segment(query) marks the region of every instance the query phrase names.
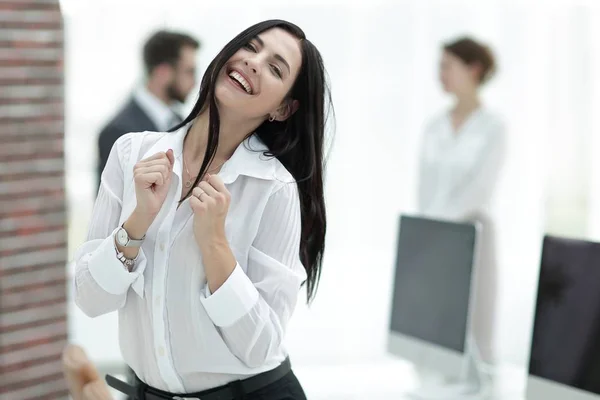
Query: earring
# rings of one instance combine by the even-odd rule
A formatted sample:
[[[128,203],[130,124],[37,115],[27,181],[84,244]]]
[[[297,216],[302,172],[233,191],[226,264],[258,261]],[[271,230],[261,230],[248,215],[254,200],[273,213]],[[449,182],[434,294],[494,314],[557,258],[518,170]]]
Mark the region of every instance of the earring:
[[[270,116],[268,120],[269,122],[273,122],[275,119],[275,117],[271,116]]]

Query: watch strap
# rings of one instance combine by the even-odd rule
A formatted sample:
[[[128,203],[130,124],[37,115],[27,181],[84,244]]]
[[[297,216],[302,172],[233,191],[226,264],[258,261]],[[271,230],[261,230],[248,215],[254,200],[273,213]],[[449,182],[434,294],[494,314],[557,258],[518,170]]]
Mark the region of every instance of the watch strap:
[[[141,246],[143,242],[146,237],[146,235],[145,235],[140,239],[132,239],[127,232],[124,227],[124,223],[123,223],[120,228],[124,231],[127,236],[127,242],[121,246],[125,247],[137,247],[137,248],[141,247]]]

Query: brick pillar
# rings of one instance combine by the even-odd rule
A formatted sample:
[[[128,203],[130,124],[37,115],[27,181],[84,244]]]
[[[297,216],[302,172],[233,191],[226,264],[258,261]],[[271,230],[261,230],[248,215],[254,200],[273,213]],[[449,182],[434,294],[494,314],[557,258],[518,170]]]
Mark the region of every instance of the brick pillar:
[[[66,275],[67,237],[63,142],[64,133],[63,68],[63,27],[58,0],[0,0],[0,398],[9,400],[58,399],[67,397],[60,361],[61,353],[67,339]]]

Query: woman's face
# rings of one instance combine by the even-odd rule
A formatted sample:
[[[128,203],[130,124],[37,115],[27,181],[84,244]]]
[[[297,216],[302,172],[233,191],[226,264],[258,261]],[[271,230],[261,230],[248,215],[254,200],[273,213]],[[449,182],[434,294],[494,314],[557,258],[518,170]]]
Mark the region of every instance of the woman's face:
[[[440,65],[440,78],[444,91],[449,93],[458,94],[476,90],[478,86],[478,72],[476,67],[467,64],[458,57],[449,52],[444,51],[442,57]]]
[[[234,110],[236,114],[249,119],[266,119],[273,116],[276,120],[285,120],[294,110],[294,105],[289,101],[284,102],[296,79],[302,63],[300,40],[284,30],[279,28],[273,28],[260,34],[239,50],[231,57],[220,72],[217,79],[215,93],[219,108]]]

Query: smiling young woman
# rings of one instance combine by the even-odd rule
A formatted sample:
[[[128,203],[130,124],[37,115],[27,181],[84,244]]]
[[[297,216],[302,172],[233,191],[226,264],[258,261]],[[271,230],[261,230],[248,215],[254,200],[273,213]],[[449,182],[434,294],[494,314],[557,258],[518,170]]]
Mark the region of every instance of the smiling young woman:
[[[198,100],[189,116],[171,132],[155,133],[143,132],[126,134],[114,145],[103,175],[87,241],[76,254],[76,303],[88,315],[95,316],[118,310],[121,348],[125,360],[137,374],[136,388],[109,377],[109,383],[124,392],[146,399],[199,398],[204,399],[305,399],[303,391],[291,368],[284,345],[285,330],[295,307],[301,286],[305,284],[309,301],[315,295],[325,244],[326,220],[323,189],[323,149],[326,107],[331,104],[322,59],[317,49],[297,26],[283,20],[269,20],[250,27],[229,42],[210,64],[202,81]]]

